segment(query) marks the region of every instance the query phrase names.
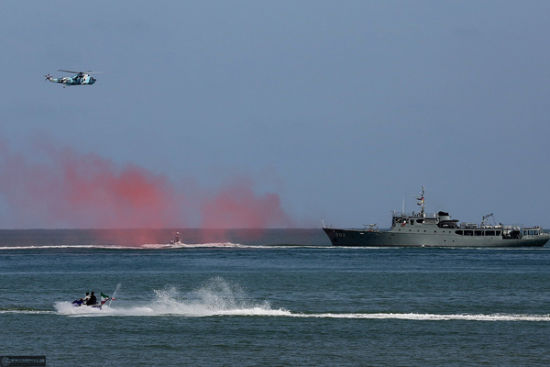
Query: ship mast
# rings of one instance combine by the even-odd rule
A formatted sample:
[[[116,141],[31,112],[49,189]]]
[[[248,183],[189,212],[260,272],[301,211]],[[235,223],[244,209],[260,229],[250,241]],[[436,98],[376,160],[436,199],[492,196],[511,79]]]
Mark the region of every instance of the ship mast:
[[[424,200],[424,186],[421,186],[421,192],[419,197],[417,197],[417,205],[421,207],[421,211],[420,213],[422,217],[425,217]]]

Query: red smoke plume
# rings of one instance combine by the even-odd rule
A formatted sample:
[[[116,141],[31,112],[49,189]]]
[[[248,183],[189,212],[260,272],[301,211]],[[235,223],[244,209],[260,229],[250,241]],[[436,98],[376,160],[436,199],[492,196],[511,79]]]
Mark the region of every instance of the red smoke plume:
[[[245,182],[242,181],[229,187],[223,189],[216,195],[206,200],[202,207],[202,228],[230,229],[231,228],[248,228],[252,230],[246,232],[247,240],[253,240],[260,237],[263,231],[260,229],[271,227],[285,227],[290,225],[290,219],[284,212],[281,207],[278,195],[274,194],[267,194],[262,197],[255,195],[250,186]],[[202,242],[213,242],[226,241],[228,237],[227,232],[223,231],[202,231]]]
[[[50,147],[41,158],[41,162],[31,162],[23,157],[12,155],[4,149],[0,163],[0,193],[4,195],[10,212],[17,218],[15,226],[50,227],[78,227],[97,228],[160,227],[177,223],[178,209],[182,204],[182,197],[177,195],[165,178],[131,165],[119,169],[112,163],[96,155],[81,155],[70,149],[60,151]]]
[[[259,198],[255,195],[250,186],[243,182],[223,189],[218,194],[211,198],[207,199],[202,208],[202,228],[262,228],[278,226],[281,227],[287,226],[291,223],[288,217],[281,208],[278,195],[274,194],[267,194]]]
[[[53,144],[45,144],[45,149],[32,160],[22,155],[14,154],[0,141],[0,227],[39,228],[185,228],[184,218],[200,215],[201,219],[195,221],[205,228],[260,228],[290,225],[290,220],[281,208],[279,198],[277,194],[256,195],[249,182],[242,182],[220,189],[219,193],[193,204],[186,203],[185,197],[204,197],[203,193],[191,193],[176,189],[164,176],[155,174],[133,165],[120,167],[106,159],[94,154],[83,155],[71,149],[56,149]]]

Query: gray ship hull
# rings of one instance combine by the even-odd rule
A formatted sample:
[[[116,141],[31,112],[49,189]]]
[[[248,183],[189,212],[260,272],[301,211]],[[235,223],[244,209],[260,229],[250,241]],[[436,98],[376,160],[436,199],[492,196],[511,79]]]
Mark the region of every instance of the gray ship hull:
[[[550,238],[550,235],[546,233],[518,238],[504,238],[500,236],[466,236],[456,234],[454,230],[435,228],[432,233],[422,232],[404,232],[392,229],[387,231],[373,231],[357,229],[347,229],[323,228],[334,246],[390,247],[505,247],[540,247],[545,245]]]

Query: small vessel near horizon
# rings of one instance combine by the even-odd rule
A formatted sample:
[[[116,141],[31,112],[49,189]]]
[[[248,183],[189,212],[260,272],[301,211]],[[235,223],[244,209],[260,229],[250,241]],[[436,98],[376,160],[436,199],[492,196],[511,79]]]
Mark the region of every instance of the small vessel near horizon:
[[[170,244],[173,245],[179,245],[184,244],[181,241],[180,232],[176,232],[173,240],[170,241]]]
[[[323,231],[327,234],[333,246],[372,247],[527,247],[544,246],[550,239],[550,234],[544,232],[540,226],[530,226],[526,227],[500,224],[489,225],[486,220],[494,215],[491,213],[483,217],[481,224],[466,223],[452,218],[447,212],[441,211],[430,215],[425,213],[424,204],[424,186],[416,202],[421,208],[420,212],[405,213],[404,211],[392,213],[392,224],[390,230],[380,230],[374,224],[362,229],[348,229],[323,226]]]

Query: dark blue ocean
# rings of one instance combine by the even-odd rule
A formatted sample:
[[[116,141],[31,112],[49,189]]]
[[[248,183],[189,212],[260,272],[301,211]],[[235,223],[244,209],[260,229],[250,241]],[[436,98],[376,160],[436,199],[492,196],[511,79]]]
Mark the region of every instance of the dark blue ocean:
[[[38,231],[0,231],[0,355],[46,355],[48,366],[481,366],[549,366],[550,360],[550,252],[549,247],[520,249],[333,248],[320,229],[302,230],[232,231],[205,236],[197,231],[182,231],[182,245],[168,245],[174,231],[157,231],[155,238],[164,237],[165,242],[137,243],[131,233],[66,230]],[[116,300],[101,310],[72,307],[70,302],[88,290],[114,295]],[[208,237],[225,240],[204,241]]]

